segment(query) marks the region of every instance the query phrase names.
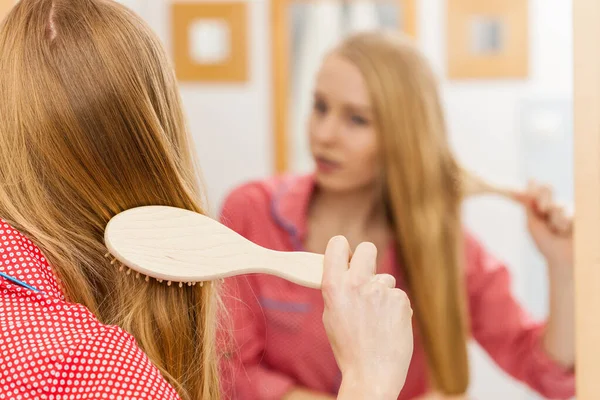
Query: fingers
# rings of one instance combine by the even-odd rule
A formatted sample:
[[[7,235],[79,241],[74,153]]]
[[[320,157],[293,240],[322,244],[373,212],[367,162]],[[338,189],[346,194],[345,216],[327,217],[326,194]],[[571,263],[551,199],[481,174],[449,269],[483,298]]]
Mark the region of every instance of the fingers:
[[[390,301],[394,304],[393,308],[399,311],[408,311],[411,318],[413,313],[410,301],[406,292],[391,285],[395,285],[395,280],[391,275],[381,274],[373,277],[371,281],[360,286],[359,291],[361,297],[376,304],[383,304],[388,301]]]
[[[361,290],[380,292],[383,290],[392,289],[396,287],[396,280],[392,275],[386,274],[375,274],[376,269],[377,249],[374,244],[367,242],[362,243],[358,245],[355,252],[352,256],[348,242],[343,236],[338,236],[331,239],[328,245],[325,253],[323,277],[322,284],[322,291],[325,302],[329,303],[339,292],[338,288],[346,287],[348,289],[361,287]]]
[[[323,282],[339,282],[343,275],[348,269],[348,263],[350,255],[350,249],[349,244],[345,237],[341,236],[336,236],[331,239],[328,244],[325,253],[324,259]]]
[[[540,185],[530,179],[527,189],[527,192],[531,207],[534,212],[540,216],[545,216],[548,212],[552,204],[552,191],[550,187],[546,185]]]
[[[358,245],[354,254],[350,262],[350,266],[349,275],[351,282],[355,287],[369,281],[373,278],[376,269],[377,249],[374,244],[366,242]]]
[[[565,208],[554,202],[551,188],[546,185],[539,185],[530,180],[527,191],[530,205],[527,210],[530,217],[537,218],[544,220],[550,229],[556,233],[563,234],[569,234],[572,229],[572,218],[568,216]]]
[[[389,292],[390,297],[395,298],[410,309],[410,313],[411,317],[413,315],[413,311],[411,305],[411,303],[407,294],[403,290],[396,288],[392,288]]]
[[[325,252],[322,282],[322,292],[325,302],[328,302],[336,287],[342,284],[344,277],[348,270],[348,263],[350,255],[350,249],[349,244],[345,237],[341,236],[336,236],[331,239],[328,244]]]
[[[553,198],[552,191],[550,187],[546,185],[542,185],[537,187],[537,191],[535,200],[536,204],[536,208],[539,213],[543,215],[548,215],[553,204]]]
[[[558,233],[567,234],[571,233],[572,227],[572,219],[568,216],[566,211],[564,207],[557,205],[553,205],[550,210],[548,217],[549,224],[551,225],[552,229]]]
[[[377,274],[379,275],[375,275],[371,278],[372,282],[378,282],[382,284],[384,286],[388,288],[395,288],[396,284],[396,279],[392,275],[386,274]]]

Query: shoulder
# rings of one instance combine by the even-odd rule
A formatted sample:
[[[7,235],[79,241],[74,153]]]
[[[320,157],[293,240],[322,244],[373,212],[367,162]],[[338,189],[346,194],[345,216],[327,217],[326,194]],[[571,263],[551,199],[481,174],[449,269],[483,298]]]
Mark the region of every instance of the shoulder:
[[[74,393],[88,391],[97,395],[106,395],[110,398],[149,399],[158,398],[162,399],[175,400],[179,398],[172,386],[168,384],[159,371],[151,362],[147,356],[138,346],[134,338],[126,332],[115,326],[98,325],[94,332],[83,336],[69,349],[69,353],[57,374],[63,380],[59,380],[59,385],[64,386],[62,391]],[[88,379],[77,382],[68,378],[74,375],[82,375],[91,371],[97,371]]]
[[[8,223],[7,221],[0,219],[0,271],[45,293],[54,295],[58,297],[63,296],[57,279],[42,252],[31,240]]]
[[[0,380],[11,387],[15,396],[21,398],[31,398],[60,393],[71,399],[86,398],[91,393],[109,398],[151,399],[156,398],[174,400],[179,399],[176,393],[137,345],[133,337],[118,327],[104,325],[86,308],[79,304],[66,302],[58,298],[17,288],[5,287],[0,289],[0,307],[7,311],[0,318],[0,365],[9,365],[10,369],[0,369]],[[6,351],[10,348],[28,349],[27,353]],[[13,371],[27,371],[20,374]]]
[[[493,267],[501,263],[500,262],[477,236],[468,230],[464,230],[464,254],[467,266],[467,272],[475,272],[479,270]]]
[[[253,180],[239,185],[233,188],[227,195],[223,204],[223,208],[235,206],[244,206],[270,202],[273,198],[283,186],[292,181],[293,176],[283,175],[260,180]]]
[[[242,220],[251,219],[258,219],[263,220],[270,216],[273,201],[282,193],[292,186],[298,177],[294,175],[280,175],[261,180],[256,180],[250,181],[235,187],[229,192],[222,204],[220,214],[221,223],[234,227],[239,225]]]
[[[483,252],[485,252],[483,245],[476,235],[470,231],[466,229],[463,230],[464,242],[464,254],[466,261],[467,266],[467,270],[470,270],[473,265],[477,262]]]
[[[465,246],[464,255],[466,263],[466,282],[468,286],[468,290],[472,293],[501,283],[509,286],[511,277],[508,269],[503,261],[491,252],[477,236],[470,232],[465,231],[464,235],[465,239]]]

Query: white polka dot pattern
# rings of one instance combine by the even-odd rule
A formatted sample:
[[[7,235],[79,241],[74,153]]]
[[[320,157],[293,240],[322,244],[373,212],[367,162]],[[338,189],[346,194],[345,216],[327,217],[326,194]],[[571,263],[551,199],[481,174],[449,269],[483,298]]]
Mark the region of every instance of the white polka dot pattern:
[[[102,325],[83,305],[66,303],[51,269],[39,250],[33,243],[0,219],[0,271],[39,289],[40,293],[18,285],[0,277],[0,399],[42,399],[53,400],[108,399],[134,400],[139,399],[180,399],[176,393],[136,344],[134,338],[116,326]]]
[[[27,238],[12,228],[4,221],[0,219],[0,272],[3,272],[19,280],[27,283],[45,293],[54,295],[62,299],[64,298],[62,294],[58,283],[52,271],[48,266],[45,259],[38,248]]]

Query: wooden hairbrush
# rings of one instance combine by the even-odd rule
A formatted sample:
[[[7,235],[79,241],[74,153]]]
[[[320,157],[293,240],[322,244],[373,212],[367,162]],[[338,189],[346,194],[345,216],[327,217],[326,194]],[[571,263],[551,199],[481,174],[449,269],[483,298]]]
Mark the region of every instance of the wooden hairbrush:
[[[116,215],[107,224],[104,237],[106,247],[114,258],[113,263],[117,261],[129,269],[146,276],[168,284],[176,283],[181,287],[243,274],[263,273],[277,276],[309,288],[320,288],[323,269],[324,256],[306,252],[285,252],[270,250],[255,244],[212,218],[189,210],[165,206],[144,206],[127,210]]]
[[[324,256],[306,252],[286,252],[270,250],[255,244],[212,218],[189,210],[165,206],[144,206],[127,210],[114,216],[107,225],[104,237],[106,246],[109,251],[106,256],[114,256],[112,263],[120,262],[122,270],[129,274],[133,271],[146,276],[146,280],[153,278],[160,282],[175,283],[180,287],[233,276],[254,273],[262,273],[277,276],[309,288],[320,288]],[[463,169],[461,183],[465,196],[484,194],[496,194],[523,203],[527,200],[523,192],[497,187]]]

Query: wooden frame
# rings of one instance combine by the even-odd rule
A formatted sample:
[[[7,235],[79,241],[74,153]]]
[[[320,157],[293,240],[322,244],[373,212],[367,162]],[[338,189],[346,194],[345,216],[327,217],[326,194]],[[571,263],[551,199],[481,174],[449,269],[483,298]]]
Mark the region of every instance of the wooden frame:
[[[270,0],[271,7],[272,45],[271,49],[272,59],[272,107],[273,113],[272,118],[274,162],[275,173],[281,173],[286,171],[289,165],[288,144],[288,135],[289,117],[288,112],[289,90],[289,51],[290,47],[289,38],[289,22],[288,9],[291,4],[296,2],[325,1],[331,0]],[[405,32],[412,37],[417,37],[417,27],[416,23],[417,15],[417,0],[393,0],[398,2],[401,7],[400,18]]]
[[[447,55],[448,77],[453,79],[484,78],[526,78],[529,70],[529,53],[528,14],[528,0],[449,0],[447,4]],[[508,28],[502,36],[504,48],[500,50],[487,53],[476,53],[471,50],[472,34],[470,30],[473,16],[482,17],[500,21]]]
[[[575,126],[574,137],[575,199],[577,219],[575,225],[575,291],[577,400],[593,400],[600,399],[600,380],[598,376],[600,369],[600,299],[600,247],[598,243],[600,236],[600,48],[597,43],[600,36],[600,3],[596,0],[574,0],[573,5],[574,49],[574,112]]]
[[[213,3],[205,2],[174,2],[172,6],[171,22],[173,43],[173,57],[177,76],[179,80],[189,82],[245,82],[249,79],[248,63],[248,19],[246,2],[217,2]],[[230,49],[229,57],[222,62],[214,63],[197,63],[190,54],[190,27],[193,22],[203,19],[214,20],[226,23],[229,31]]]

